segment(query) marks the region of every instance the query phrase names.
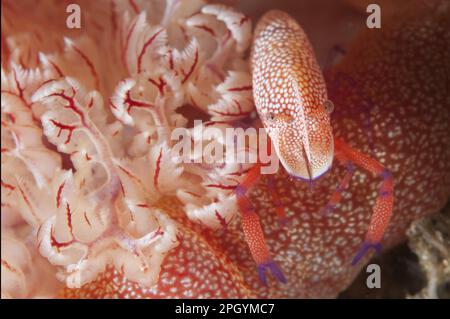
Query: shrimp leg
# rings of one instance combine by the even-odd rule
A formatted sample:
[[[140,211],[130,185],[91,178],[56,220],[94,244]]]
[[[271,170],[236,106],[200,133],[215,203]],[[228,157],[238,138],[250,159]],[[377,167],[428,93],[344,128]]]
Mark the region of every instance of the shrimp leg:
[[[249,199],[247,195],[248,190],[258,181],[261,175],[261,163],[256,163],[248,173],[244,180],[235,188],[235,192],[239,208],[244,235],[252,256],[257,265],[258,273],[260,280],[267,287],[266,270],[267,268],[277,280],[283,283],[287,282],[285,277],[275,262],[271,258],[260,222],[259,217]]]
[[[352,265],[356,265],[362,258],[369,249],[373,248],[379,253],[382,248],[381,241],[385,231],[389,223],[392,213],[394,199],[393,194],[393,190],[394,184],[391,172],[377,161],[369,156],[354,149],[339,139],[335,137],[335,157],[341,162],[350,162],[357,166],[362,168],[382,178],[382,182],[380,186],[378,195],[370,222],[363,245],[357,253],[352,261]]]

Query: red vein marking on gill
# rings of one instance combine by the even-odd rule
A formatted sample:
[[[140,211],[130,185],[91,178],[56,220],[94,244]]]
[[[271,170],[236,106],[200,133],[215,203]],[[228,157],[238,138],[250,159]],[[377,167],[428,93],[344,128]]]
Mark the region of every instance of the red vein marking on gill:
[[[223,217],[222,216],[216,209],[215,211],[215,215],[216,217],[219,221],[222,227],[223,226],[225,229],[228,225],[225,218]]]
[[[180,29],[183,35],[184,41],[187,42],[188,42],[189,38],[187,34],[186,29],[181,25],[180,24]]]
[[[160,236],[164,235],[164,232],[161,227],[162,226],[158,226],[158,227],[154,233],[152,237],[152,239],[158,237],[156,236]]]
[[[153,179],[155,187],[158,189],[159,189],[158,182],[158,180],[160,172],[160,166],[163,153],[163,151],[161,147],[160,151],[156,164],[155,174]]]
[[[194,27],[205,31],[209,33],[214,37],[216,36],[214,30],[211,28],[205,25],[194,25]]]
[[[133,107],[140,108],[151,108],[154,106],[151,104],[147,103],[138,101],[131,98],[131,96],[130,91],[127,91],[126,96],[126,98],[124,102],[126,104],[128,104],[127,113],[130,114],[131,110]]]
[[[230,185],[214,184],[208,184],[204,186],[212,188],[217,188],[227,190],[233,190],[237,187],[234,185]]]
[[[250,20],[249,16],[244,15],[239,22],[239,24],[241,27],[244,23],[249,21]]]
[[[112,102],[110,98],[109,103],[109,104],[113,109],[118,110],[117,106],[115,106]]]
[[[139,183],[143,190],[144,188],[145,190],[145,185],[143,184],[139,178],[134,175],[129,171],[120,165],[118,165],[118,168],[122,171],[127,175],[138,183]],[[125,191],[122,183],[120,183],[122,190],[122,191],[125,196]]]
[[[65,185],[65,181],[62,183],[61,183],[59,187],[58,187],[56,199],[56,205],[58,209],[60,206],[61,194],[63,189]]]
[[[13,75],[16,87],[19,93],[19,97],[24,100],[24,96],[23,93],[24,89],[21,87],[19,82],[17,78],[17,74],[15,69],[13,69]],[[25,104],[27,104],[26,102]]]
[[[227,174],[227,175],[234,176],[241,176],[246,174],[252,169],[248,168],[250,169],[241,170],[243,171],[238,171]]]
[[[194,59],[194,61],[190,68],[188,73],[186,75],[182,69],[183,74],[185,75],[182,81],[182,85],[183,84],[186,82],[193,72],[198,62],[198,60],[199,54],[197,46],[196,49]]]
[[[59,77],[64,77],[64,73],[60,70],[62,69],[52,61],[50,60],[48,60],[49,62],[50,63],[57,73]]]
[[[8,94],[16,97],[30,110],[33,103],[29,103],[25,98],[24,93],[24,88],[20,87],[20,83],[17,77],[17,74],[15,69],[12,70],[15,85],[18,92],[18,93],[12,92],[14,91],[6,90],[2,89],[1,92],[3,94]],[[40,121],[36,118],[34,114],[32,112],[32,117],[35,122],[40,123]]]
[[[43,82],[37,87],[35,91],[39,91],[43,86],[49,83],[56,81],[56,79],[49,79]]]
[[[11,190],[12,191],[16,190],[14,189],[16,188],[12,185],[7,183],[2,180],[1,181],[1,186]]]
[[[55,121],[57,120],[51,119],[50,118],[50,122],[59,129],[58,134],[57,132],[57,137],[60,137],[61,133],[66,130],[68,131],[68,133],[65,141],[64,144],[68,144],[72,138],[73,132],[77,127],[76,125],[68,125]]]
[[[72,97],[70,97],[66,95],[63,93],[53,93],[48,96],[57,96],[62,98],[68,102],[69,104],[67,105],[62,106],[65,108],[67,108],[73,110],[80,118],[81,121],[83,125],[84,126],[88,127],[88,126],[85,120],[84,114],[75,103],[74,99],[75,93],[74,89],[72,87],[73,93]]]
[[[50,243],[52,247],[57,247],[55,248],[59,251],[60,249],[68,246],[74,242],[74,241],[73,237],[70,241],[64,242],[58,242],[55,237],[54,234],[54,227],[52,224],[50,238]]]
[[[158,36],[160,34],[165,30],[163,29],[161,29],[153,35],[144,45],[138,57],[137,66],[137,72],[140,73],[141,71],[141,67],[143,55],[144,55],[146,50],[147,50],[148,46],[150,46]]]
[[[233,100],[233,101],[236,106],[238,110],[238,113],[226,112],[222,112],[215,110],[211,110],[209,111],[219,115],[226,116],[235,116],[237,117],[250,115],[253,111],[253,110],[248,111],[244,112],[242,109],[242,106],[240,102],[234,99]]]
[[[87,216],[87,214],[85,211],[83,215],[84,215],[84,218],[89,226],[91,227],[91,224]]]
[[[248,91],[252,90],[252,85],[247,85],[249,86],[236,87],[228,89],[228,91],[232,92],[243,91]]]
[[[2,259],[1,260],[1,265],[10,271],[17,274],[21,273],[21,272],[9,264],[6,260]]]
[[[169,58],[169,66],[170,70],[173,70],[174,68],[173,51],[172,48],[171,50],[170,48],[168,52]]]
[[[68,202],[66,202],[66,213],[67,219],[69,230],[73,238],[73,234],[72,219],[72,214],[70,206]]]
[[[92,108],[93,104],[93,97],[91,97],[89,102],[87,106],[89,109]]]
[[[228,116],[237,117],[244,116],[248,115],[252,113],[252,111],[242,112],[237,113],[227,112],[220,112],[216,110],[210,110],[210,112],[220,115],[224,116]]]
[[[23,190],[20,186],[19,184],[18,186],[19,190],[23,199],[30,210],[31,213],[38,223],[39,225],[42,222],[36,213],[33,206],[32,206],[30,201],[29,199]]]
[[[128,0],[128,1],[129,4],[137,15],[139,12],[139,10],[135,2],[133,1],[135,0]]]
[[[159,79],[159,83],[151,78],[148,78],[148,81],[152,84],[157,87],[158,90],[160,95],[162,96],[164,93],[164,89],[167,83],[160,75]]]
[[[201,196],[195,193],[188,191],[185,192],[195,197],[200,198]]]
[[[224,46],[227,41],[231,38],[231,31],[229,30],[228,29],[221,43],[222,46]]]
[[[4,112],[5,115],[7,115],[11,122],[14,124],[16,123],[16,117],[13,115],[15,114]]]
[[[95,89],[98,90],[99,90],[99,80],[95,67],[90,59],[78,48],[74,45],[72,45],[74,49],[82,58],[86,63],[90,69],[91,73],[93,76],[95,80]]]
[[[127,70],[129,72],[130,72],[129,67],[127,61],[125,57],[126,52],[128,51],[129,43],[132,33],[133,33],[137,23],[137,19],[135,19],[130,28],[128,33],[126,37],[125,43],[123,47],[121,55],[123,64]]]
[[[123,197],[124,195],[125,197],[125,192],[124,187],[121,181],[119,182]]]

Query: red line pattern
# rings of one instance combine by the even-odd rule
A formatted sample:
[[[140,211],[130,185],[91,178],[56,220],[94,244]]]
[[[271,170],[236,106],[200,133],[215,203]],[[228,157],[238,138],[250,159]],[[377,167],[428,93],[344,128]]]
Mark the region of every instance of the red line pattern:
[[[1,186],[6,188],[12,191],[16,190],[14,189],[16,188],[12,185],[7,183],[2,180],[1,181]]]
[[[138,8],[135,2],[133,1],[135,0],[128,0],[129,4],[132,8],[135,13],[138,14],[139,12]]]
[[[74,45],[72,45],[73,49],[79,54],[86,63],[90,69],[91,73],[93,76],[95,80],[95,87],[97,91],[99,88],[99,81],[97,73],[95,67],[90,59],[79,49]]]
[[[208,184],[204,186],[207,186],[205,187],[213,188],[217,188],[225,190],[233,190],[237,187],[235,185],[231,185],[215,184]]]
[[[248,86],[237,87],[228,89],[228,91],[233,92],[244,91],[248,91],[252,90],[252,85],[248,85]]]
[[[216,217],[219,221],[222,227],[226,228],[228,225],[228,223],[227,223],[225,218],[221,216],[221,215],[216,209],[215,211],[215,215]]]
[[[65,180],[58,188],[56,199],[56,205],[58,209],[60,206],[61,194],[63,189],[65,185]]]
[[[249,21],[249,17],[245,15],[244,15],[239,22],[239,26],[242,26],[244,23]]]
[[[237,113],[229,112],[223,112],[216,110],[211,110],[210,112],[223,116],[227,116],[236,117],[246,116],[250,115],[253,111],[254,110],[247,111],[243,111],[242,106],[240,102],[234,99],[233,100],[238,110],[238,112]]]
[[[39,223],[41,222],[40,219],[36,213],[28,198],[23,190],[19,185],[18,187],[20,192],[23,198],[31,213]]]
[[[158,182],[158,180],[160,172],[161,158],[162,160],[163,151],[161,147],[160,151],[156,164],[156,168],[154,178],[153,177],[154,184],[157,189],[159,189]]]
[[[125,55],[128,49],[129,43],[132,33],[133,33],[137,23],[137,19],[135,19],[130,28],[128,33],[126,37],[125,44],[122,51],[122,60],[123,64],[129,72],[129,68],[127,62],[125,58]]]
[[[137,71],[139,74],[142,70],[141,69],[143,55],[144,55],[147,49],[162,32],[165,29],[161,29],[152,36],[144,45],[138,57],[137,66]]]
[[[214,30],[211,28],[205,25],[195,25],[194,27],[198,28],[199,29],[203,30],[209,33],[214,37],[216,36]]]
[[[188,73],[185,73],[182,69],[182,72],[184,76],[183,81],[182,79],[182,84],[184,84],[192,74],[198,62],[198,49],[196,46],[196,49],[194,57],[194,61],[190,68]]]
[[[1,259],[1,265],[10,271],[17,274],[18,273],[20,272],[15,268],[11,266],[8,262],[3,259]]]
[[[49,62],[58,74],[59,77],[64,77],[64,75],[59,66],[54,63],[53,61],[49,60],[48,60]]]
[[[84,212],[84,217],[88,225],[91,227],[91,224],[87,216],[87,214],[88,213]]]
[[[169,66],[170,70],[173,70],[174,68],[173,54],[173,50],[171,48],[168,52],[169,58]]]
[[[164,95],[164,89],[167,83],[160,75],[159,80],[159,82],[156,81],[151,78],[148,79],[149,82],[157,87],[160,95]]]
[[[131,110],[133,107],[140,108],[151,108],[154,106],[151,104],[147,103],[138,101],[131,98],[131,94],[130,91],[127,91],[125,101],[124,99],[124,104],[128,104],[127,113],[130,114]]]
[[[56,248],[58,251],[59,252],[61,248],[67,247],[68,246],[73,243],[74,243],[74,239],[72,238],[70,241],[66,242],[58,242],[55,237],[54,234],[54,228],[52,225],[50,239],[50,243],[52,247],[56,247]]]
[[[70,206],[68,202],[66,202],[66,213],[68,225],[70,232],[72,235],[73,236],[72,218],[72,214]]]
[[[55,121],[57,120],[50,119],[50,122],[59,129],[57,135],[57,137],[61,137],[60,136],[63,131],[68,131],[68,134],[64,143],[64,144],[68,144],[72,138],[73,132],[77,127],[76,125],[68,125]]]
[[[68,105],[64,105],[64,108],[70,109],[76,113],[80,118],[81,122],[82,122],[83,126],[87,126],[85,120],[84,114],[76,104],[74,100],[75,92],[75,91],[72,87],[73,93],[74,94],[70,97],[64,94],[63,92],[59,93],[55,93],[48,95],[51,96],[55,96],[60,97],[67,101],[68,103]]]

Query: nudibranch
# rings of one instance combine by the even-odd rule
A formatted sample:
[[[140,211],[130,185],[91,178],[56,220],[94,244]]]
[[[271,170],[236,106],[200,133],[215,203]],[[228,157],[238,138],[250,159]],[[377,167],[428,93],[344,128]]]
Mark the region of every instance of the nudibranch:
[[[346,144],[343,140],[333,137],[332,128],[330,121],[331,103],[327,99],[326,85],[312,48],[304,31],[289,14],[279,11],[271,11],[264,15],[256,26],[252,51],[251,64],[255,105],[262,122],[272,140],[277,154],[287,172],[294,177],[302,180],[313,181],[328,171],[332,164],[334,157],[348,169],[325,208],[327,214],[340,202],[342,192],[347,188],[356,166],[366,170],[382,178],[382,182],[366,237],[362,247],[353,260],[352,264],[356,264],[369,249],[373,248],[380,252],[382,237],[391,217],[393,202],[393,180],[391,172],[376,160]],[[241,214],[244,233],[253,257],[258,266],[259,277],[263,283],[267,284],[265,269],[269,269],[279,281],[286,282],[286,278],[270,256],[257,215],[246,194],[249,189],[258,179],[260,172],[260,165],[256,165],[236,189],[236,193]],[[283,206],[275,199],[274,206]]]
[[[2,297],[56,296],[86,298],[165,298],[251,297],[266,298],[335,297],[350,284],[361,268],[351,266],[351,261],[366,233],[378,189],[379,178],[355,167],[352,179],[339,204],[326,215],[320,213],[343,176],[349,176],[352,168],[334,164],[313,186],[293,179],[283,169],[274,175],[272,186],[259,182],[247,194],[260,219],[267,246],[289,281],[281,286],[269,275],[267,288],[260,283],[241,227],[234,188],[244,178],[232,167],[175,166],[170,160],[169,146],[161,142],[152,117],[152,106],[168,111],[160,124],[167,129],[176,126],[189,126],[185,118],[173,111],[187,103],[209,115],[213,126],[245,118],[254,111],[249,66],[243,53],[249,48],[252,33],[249,18],[231,9],[198,1],[120,1],[98,2],[78,0],[83,9],[83,39],[78,39],[79,32],[60,27],[65,1],[48,5],[45,0],[31,12],[23,1],[2,1],[2,196]],[[366,30],[343,57],[341,62],[325,73],[329,99],[335,104],[331,123],[334,136],[378,160],[395,175],[395,207],[383,240],[384,247],[391,247],[404,239],[405,230],[413,220],[438,211],[450,196],[450,117],[448,97],[450,61],[448,7],[434,11],[422,3],[411,15],[402,11],[392,20],[384,19],[382,30]],[[109,201],[88,200],[89,190],[105,178],[91,163],[100,155],[75,130],[67,142],[78,115],[73,110],[81,111],[97,129],[94,142],[110,146],[110,152],[104,154],[114,162],[107,168],[123,181],[125,194],[116,192],[120,224],[106,229],[100,238],[110,239],[111,247],[95,245],[85,261],[79,258],[77,247],[93,246],[91,236],[103,231],[105,224],[98,219],[111,216]],[[67,278],[83,264],[92,270],[79,287],[68,286]],[[122,229],[137,239],[144,234],[155,235],[147,248],[131,247],[143,241],[115,240]],[[279,228],[274,211],[278,211],[280,203],[290,221],[288,228]],[[68,172],[72,166],[81,167],[77,180]],[[46,105],[37,100],[50,94],[56,99]],[[64,154],[64,145],[80,149],[76,154]],[[141,263],[149,256],[155,257],[144,271]],[[69,103],[73,89],[77,89],[74,104]],[[84,179],[82,190],[74,187]],[[278,194],[278,202],[273,199],[274,188]],[[197,136],[193,136],[197,143],[204,142]],[[104,99],[102,105],[96,86]]]

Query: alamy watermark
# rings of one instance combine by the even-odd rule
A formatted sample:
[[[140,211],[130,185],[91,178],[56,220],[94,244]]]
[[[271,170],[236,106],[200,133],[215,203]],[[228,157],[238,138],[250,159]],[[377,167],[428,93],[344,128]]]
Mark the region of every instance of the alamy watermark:
[[[372,289],[377,288],[377,289],[381,288],[381,269],[380,265],[376,264],[369,264],[366,269],[366,273],[370,274],[367,277],[366,282],[366,286],[370,289]]]
[[[176,128],[171,132],[172,152],[176,155],[175,161],[179,163],[198,163],[213,164],[236,163],[255,163],[259,162],[262,164],[261,171],[262,174],[273,174],[277,172],[279,168],[279,160],[276,154],[265,129],[261,128],[247,127],[249,128],[232,127],[220,128],[203,123],[201,120],[195,120],[193,129],[183,128],[185,127]]]
[[[66,8],[66,13],[70,13],[69,14],[66,19],[66,26],[70,29],[80,29],[81,27],[81,9],[79,5],[77,4],[69,4]]]
[[[66,26],[70,29],[81,29],[81,7],[77,4],[69,4],[66,8],[66,13],[70,14],[66,17]],[[381,9],[380,5],[374,3],[367,6],[366,11],[369,15],[366,20],[366,26],[371,29],[376,28],[378,29],[381,28]]]
[[[369,4],[366,9],[367,13],[370,13],[368,17],[367,16],[366,24],[369,29],[377,28],[377,29],[381,28],[381,7],[377,4]]]

